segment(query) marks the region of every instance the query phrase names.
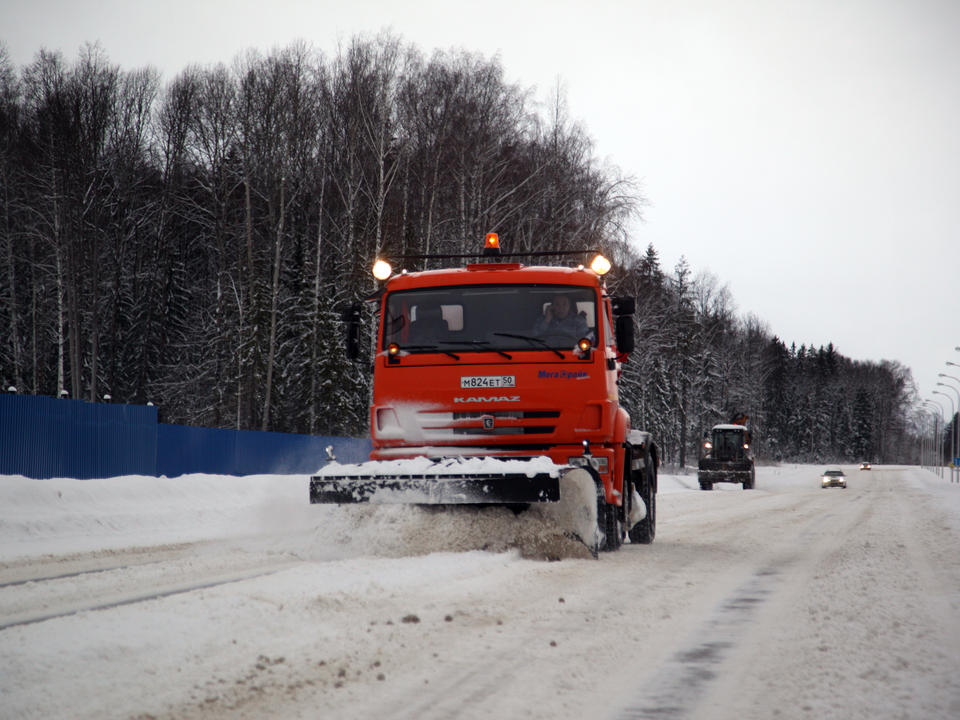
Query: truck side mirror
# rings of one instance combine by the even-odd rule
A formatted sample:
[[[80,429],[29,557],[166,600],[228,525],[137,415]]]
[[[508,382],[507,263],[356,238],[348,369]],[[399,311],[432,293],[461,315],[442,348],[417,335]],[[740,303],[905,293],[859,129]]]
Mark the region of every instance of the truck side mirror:
[[[636,302],[634,297],[613,297],[611,300],[612,311],[615,316],[633,315],[635,312]]]
[[[626,354],[633,352],[635,348],[633,315],[617,315],[615,322],[615,332],[617,349],[619,353]]]
[[[360,324],[362,305],[356,302],[343,308],[341,312],[341,321],[346,323],[346,327],[344,340],[345,344],[345,355],[348,360],[355,361],[359,358],[360,352]]]

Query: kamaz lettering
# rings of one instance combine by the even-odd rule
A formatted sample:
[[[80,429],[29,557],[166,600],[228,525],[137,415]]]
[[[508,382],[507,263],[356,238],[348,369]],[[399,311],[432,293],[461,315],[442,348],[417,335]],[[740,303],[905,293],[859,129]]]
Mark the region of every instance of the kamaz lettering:
[[[474,397],[464,398],[460,397],[454,398],[454,403],[461,403],[484,402],[492,403],[497,402],[520,402],[520,396],[492,396],[490,397]]]

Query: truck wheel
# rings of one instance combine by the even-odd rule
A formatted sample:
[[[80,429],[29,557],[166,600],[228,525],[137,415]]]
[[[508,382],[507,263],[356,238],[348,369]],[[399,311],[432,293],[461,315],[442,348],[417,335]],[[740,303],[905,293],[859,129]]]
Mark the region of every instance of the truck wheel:
[[[656,489],[657,485],[656,478],[657,470],[648,449],[645,456],[645,467],[638,492],[645,503],[647,512],[646,517],[631,528],[628,534],[632,543],[639,544],[649,544],[654,541],[656,530]]]
[[[623,540],[623,527],[619,517],[620,508],[606,503],[605,498],[601,496],[598,500],[598,524],[604,536],[603,540],[599,549],[604,552],[614,552],[621,548]]]
[[[713,488],[713,482],[700,481],[700,486],[701,490],[706,491],[711,491]]]
[[[622,544],[622,526],[619,521],[619,514],[620,508],[614,505],[609,505],[606,501],[605,488],[600,476],[593,471],[592,475],[596,486],[597,501],[597,524],[601,536],[598,548],[599,552],[612,552],[618,550]]]

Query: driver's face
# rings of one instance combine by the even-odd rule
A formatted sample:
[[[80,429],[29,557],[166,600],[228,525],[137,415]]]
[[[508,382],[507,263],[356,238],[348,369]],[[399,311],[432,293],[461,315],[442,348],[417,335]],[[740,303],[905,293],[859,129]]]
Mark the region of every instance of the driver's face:
[[[552,304],[553,315],[558,319],[562,319],[566,318],[570,310],[570,301],[568,297],[561,295],[553,297]]]

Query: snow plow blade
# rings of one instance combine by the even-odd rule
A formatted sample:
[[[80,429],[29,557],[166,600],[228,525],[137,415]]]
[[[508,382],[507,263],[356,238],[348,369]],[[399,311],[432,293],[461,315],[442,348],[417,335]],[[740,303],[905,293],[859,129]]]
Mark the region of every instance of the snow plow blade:
[[[497,506],[510,508],[511,532],[516,534],[513,541],[525,557],[541,557],[549,559],[597,557],[602,535],[598,526],[598,492],[602,482],[595,469],[556,465],[546,457],[519,458],[463,457],[431,458],[422,457],[395,461],[372,461],[355,465],[329,464],[310,479],[310,504],[356,504],[446,507],[446,513],[473,520],[475,516],[456,513],[495,513],[483,516],[496,525],[505,516],[496,514]]]
[[[374,461],[353,465],[330,464],[310,479],[310,502],[334,504],[368,503],[379,504],[425,504],[434,505],[554,503],[560,501],[560,478],[565,468],[558,467],[545,458],[514,458],[458,457],[436,458],[422,457],[392,461]]]
[[[544,474],[537,474],[531,477],[521,474],[466,476],[436,475],[376,476],[360,479],[349,476],[312,476],[310,487],[310,502],[342,504],[369,502],[375,504],[420,504],[443,505],[468,504],[520,504],[556,502],[560,499],[559,478]]]
[[[708,459],[703,459],[699,461],[698,478],[702,482],[732,482],[737,483],[750,480],[752,476],[752,464],[750,460],[734,460],[728,461]]]

